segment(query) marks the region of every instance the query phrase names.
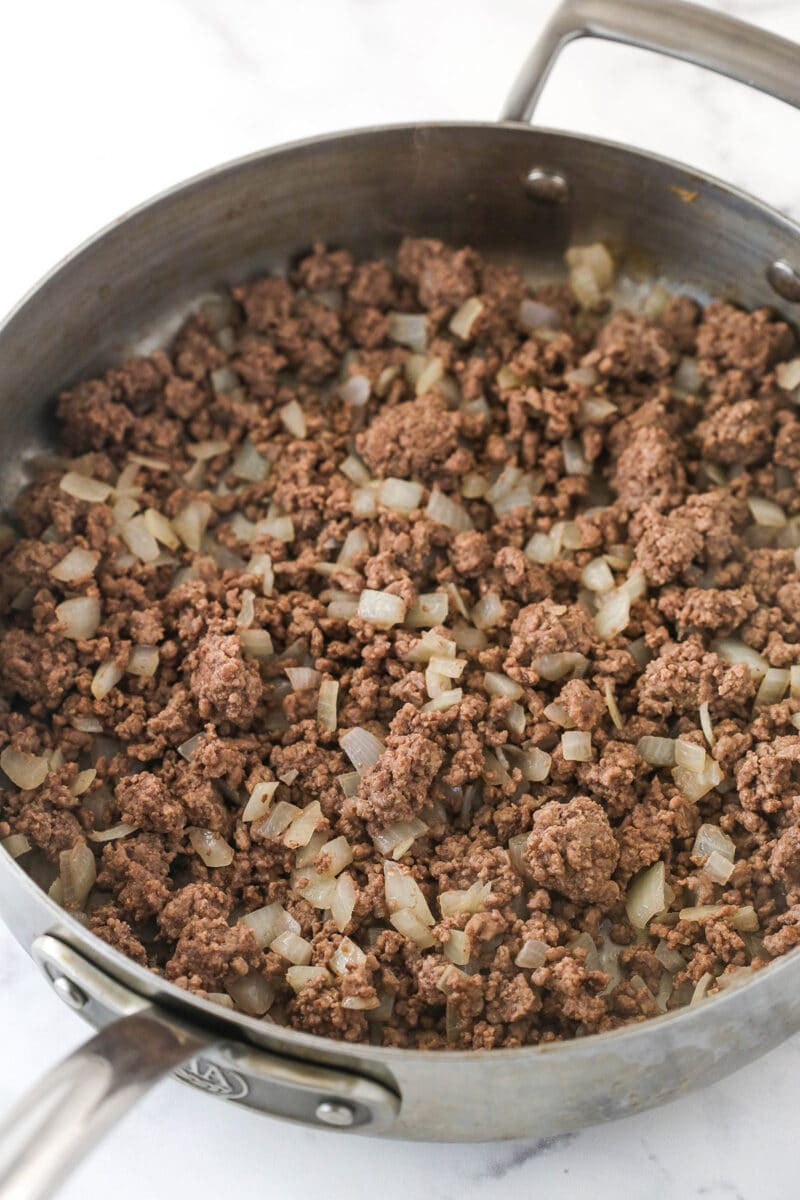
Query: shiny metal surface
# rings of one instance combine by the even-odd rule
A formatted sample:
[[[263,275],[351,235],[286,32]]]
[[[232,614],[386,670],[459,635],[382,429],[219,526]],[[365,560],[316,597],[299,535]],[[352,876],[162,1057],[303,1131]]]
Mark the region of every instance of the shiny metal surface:
[[[571,42],[586,37],[614,41],[675,58],[708,69],[753,87],[800,108],[800,51],[795,43],[730,16],[678,0],[564,0],[543,31],[512,87],[503,110],[502,119],[513,121],[531,120],[548,77],[561,51]]]
[[[533,278],[559,276],[563,251],[571,242],[601,239],[613,244],[624,269],[697,295],[730,296],[751,307],[776,302],[768,264],[798,261],[800,228],[738,191],[674,163],[599,141],[516,125],[484,123],[393,127],[326,137],[264,153],[221,167],[146,204],[78,250],[35,289],[0,329],[0,495],[8,500],[25,480],[25,458],[46,444],[52,432],[52,399],[59,389],[129,354],[165,343],[196,295],[216,285],[284,267],[315,240],[347,246],[359,254],[386,254],[407,232],[470,243],[492,257],[514,257]],[[190,1030],[199,1047],[178,1075],[203,1090],[260,1110],[318,1122],[321,1104],[363,1105],[370,1119],[353,1122],[358,1129],[428,1140],[475,1140],[555,1134],[655,1105],[734,1070],[800,1028],[800,958],[796,952],[714,1001],[610,1034],[520,1050],[431,1054],[333,1042],[239,1015],[191,996],[110,949],[55,905],[4,852],[0,852],[0,910],[20,941],[90,997],[83,1013],[101,1027],[133,1009]],[[745,70],[740,23],[683,5],[582,2],[565,4],[515,89],[505,116],[523,117],[532,109],[553,59],[567,39],[591,33],[644,44],[709,65],[800,103],[798,48],[753,30],[753,70]],[[530,202],[531,168],[569,182],[561,203]],[[796,318],[795,296],[782,294],[784,315]],[[662,31],[655,47],[655,12]]]

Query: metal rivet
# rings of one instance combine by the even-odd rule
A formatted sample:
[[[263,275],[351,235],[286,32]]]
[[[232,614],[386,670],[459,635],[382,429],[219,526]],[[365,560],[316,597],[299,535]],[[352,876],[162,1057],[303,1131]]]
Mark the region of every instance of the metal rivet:
[[[351,1127],[355,1121],[355,1113],[351,1106],[341,1101],[323,1101],[317,1106],[315,1115],[318,1121],[327,1125],[338,1127]]]
[[[57,976],[52,980],[54,989],[60,998],[69,1006],[75,1010],[80,1010],[88,1003],[88,996],[75,984],[65,976]]]
[[[800,272],[787,261],[782,259],[773,261],[768,268],[766,273],[768,281],[776,293],[785,299],[794,302],[800,302]]]
[[[528,196],[538,201],[553,204],[563,204],[569,199],[569,186],[565,177],[557,172],[548,170],[538,167],[533,167],[524,178],[523,185]]]

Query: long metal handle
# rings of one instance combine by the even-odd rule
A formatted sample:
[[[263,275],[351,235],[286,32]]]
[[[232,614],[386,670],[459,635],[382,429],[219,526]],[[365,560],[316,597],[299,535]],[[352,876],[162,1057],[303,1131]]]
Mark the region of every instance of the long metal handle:
[[[0,1200],[46,1200],[97,1141],[160,1079],[205,1045],[141,1012],[109,1025],[37,1083],[0,1125]]]
[[[797,44],[729,16],[677,0],[564,0],[542,33],[514,83],[502,113],[502,120],[530,121],[548,77],[563,47],[583,36],[609,40],[660,53],[723,74],[800,108],[800,48]]]

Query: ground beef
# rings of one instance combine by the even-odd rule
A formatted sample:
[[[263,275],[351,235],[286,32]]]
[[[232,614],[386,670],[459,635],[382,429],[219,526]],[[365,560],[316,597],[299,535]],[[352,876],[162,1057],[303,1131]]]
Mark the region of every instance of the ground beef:
[[[63,900],[74,849],[95,855],[97,878],[82,917],[94,934],[154,973],[301,1031],[394,1047],[486,1049],[542,1043],[614,1029],[690,1002],[699,980],[714,994],[733,970],[753,971],[800,943],[800,703],[789,667],[800,666],[800,577],[796,560],[800,422],[774,368],[794,351],[794,334],[772,315],[675,295],[634,313],[601,304],[587,311],[563,282],[531,290],[519,269],[430,238],[405,238],[394,259],[356,262],[347,249],[316,245],[284,276],[257,277],[197,306],[167,350],[131,359],[59,397],[60,456],[42,460],[0,531],[0,830],[36,882]],[[624,902],[641,871],[665,872],[667,912],[634,930]],[[734,870],[724,885],[706,871],[700,825],[718,826],[733,843]],[[421,314],[426,346],[399,344],[397,314]],[[88,502],[64,479],[64,460],[99,485]],[[71,600],[93,617],[82,638],[67,637]],[[533,331],[519,306],[527,298],[545,306]],[[384,593],[368,622],[360,614],[364,590]],[[26,791],[13,782],[36,765],[45,778]],[[754,496],[771,502],[770,525],[756,524]],[[64,566],[89,551],[81,576],[63,580]],[[680,920],[681,909],[710,904],[707,920]],[[679,953],[684,968],[666,970],[658,946]]]

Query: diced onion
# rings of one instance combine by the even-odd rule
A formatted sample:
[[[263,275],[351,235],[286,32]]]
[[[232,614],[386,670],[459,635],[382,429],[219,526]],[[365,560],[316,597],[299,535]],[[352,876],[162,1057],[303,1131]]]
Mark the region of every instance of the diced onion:
[[[353,771],[337,776],[337,780],[345,796],[350,798],[356,795],[359,789],[360,783],[360,776],[357,771]]]
[[[237,389],[240,384],[240,379],[232,369],[228,366],[223,366],[216,369],[210,373],[210,381],[215,395],[225,394],[229,394]]]
[[[727,858],[714,850],[708,857],[702,868],[703,873],[717,883],[724,884],[728,881],[734,869],[734,864]]]
[[[214,440],[207,440],[200,442],[186,445],[186,451],[188,455],[198,461],[204,461],[209,460],[229,451],[230,447],[229,442],[219,439]]]
[[[298,692],[317,687],[320,681],[320,673],[314,669],[303,667],[286,667],[285,672],[291,684],[293,691]]]
[[[348,873],[342,873],[337,879],[334,899],[331,904],[331,918],[339,931],[344,932],[350,922],[356,904],[357,892],[353,879]]]
[[[337,705],[339,686],[338,680],[323,680],[319,688],[317,712],[317,719],[323,729],[329,732],[335,732],[337,725]]]
[[[470,949],[468,936],[465,932],[452,928],[449,933],[448,939],[443,948],[445,958],[450,962],[458,966],[463,966],[468,964],[470,957]]]
[[[210,868],[228,867],[233,862],[234,854],[233,848],[217,833],[211,830],[193,827],[189,831],[189,839],[193,848],[205,865]]]
[[[769,528],[781,528],[786,525],[786,515],[783,509],[777,504],[762,497],[751,496],[747,498],[748,506],[757,525]]]
[[[270,811],[266,817],[257,820],[253,825],[252,834],[258,838],[270,839],[281,836],[289,826],[303,811],[296,805],[282,800]]]
[[[575,439],[566,438],[561,442],[566,475],[589,476],[592,472],[592,466],[585,458],[581,444]]]
[[[33,848],[27,837],[22,834],[12,834],[0,841],[0,846],[14,859],[21,857]]]
[[[381,481],[378,490],[378,499],[380,503],[393,511],[401,513],[408,513],[417,509],[421,502],[424,491],[423,485],[412,481],[389,477]]]
[[[288,930],[279,934],[270,945],[270,950],[297,966],[306,966],[310,963],[313,951],[311,943],[297,933]]]
[[[265,816],[269,809],[275,792],[279,785],[277,781],[261,781],[255,785],[243,810],[241,817],[242,821],[246,823],[257,820]]]
[[[444,368],[441,359],[435,357],[428,360],[423,367],[418,376],[415,383],[415,395],[420,396],[427,394],[442,378],[444,374]]]
[[[262,589],[263,595],[268,597],[272,595],[274,584],[274,574],[271,555],[264,553],[253,556],[247,566],[247,572],[261,577],[262,581]]]
[[[615,697],[611,683],[607,680],[604,685],[604,697],[607,709],[614,725],[618,729],[623,729],[624,721]]]
[[[614,585],[614,577],[604,557],[598,557],[588,561],[581,574],[581,583],[591,591],[598,593],[609,591]]]
[[[178,752],[185,760],[190,762],[201,739],[203,734],[199,733],[194,735],[178,746]]]
[[[100,623],[101,615],[100,602],[98,598],[81,596],[66,600],[57,606],[55,610],[56,617],[63,630],[65,636],[72,640],[81,641],[93,638]]]
[[[756,707],[776,704],[782,700],[789,686],[790,678],[789,669],[769,668],[763,678],[758,689],[755,699]]]
[[[75,582],[87,578],[93,574],[100,559],[100,553],[79,547],[75,547],[66,554],[49,572],[52,577],[61,582]]]
[[[520,304],[518,312],[518,324],[523,331],[532,332],[541,328],[558,329],[561,323],[560,316],[556,310],[547,305],[530,298],[524,298]]]
[[[91,832],[86,836],[95,843],[103,843],[124,838],[137,830],[138,826],[120,822],[104,830]]]
[[[455,916],[462,913],[467,913],[471,914],[484,911],[491,892],[491,883],[482,884],[477,880],[469,889],[441,892],[438,897],[441,913],[444,918]]]
[[[398,344],[403,345],[417,352],[422,353],[427,349],[427,316],[423,314],[415,314],[391,312],[389,316],[389,339]]]
[[[172,527],[186,547],[193,552],[200,552],[202,541],[212,511],[210,506],[207,502],[199,500],[192,500],[172,519]]]
[[[713,729],[711,721],[708,701],[704,701],[699,707],[699,715],[701,727],[709,748],[713,748],[714,744],[714,740]]]
[[[259,972],[252,972],[245,976],[237,977],[230,977],[225,984],[228,993],[238,1009],[250,1015],[262,1016],[268,1011],[274,1001],[274,988]]]
[[[358,485],[363,485],[370,482],[370,477],[369,472],[361,459],[352,454],[347,456],[339,466],[339,470],[352,482]]]
[[[59,873],[62,889],[62,902],[66,907],[82,909],[89,894],[96,881],[96,862],[93,854],[85,841],[79,841],[71,849],[61,852],[59,856]]]
[[[90,686],[91,693],[95,699],[100,700],[110,693],[124,675],[123,669],[111,660],[100,665],[95,673]]]
[[[463,506],[440,491],[436,485],[432,490],[424,513],[430,520],[443,525],[457,532],[470,531],[473,527],[473,523]]]
[[[232,475],[248,482],[261,482],[266,479],[270,469],[269,463],[249,440],[244,440],[232,462],[230,470]]]
[[[278,412],[283,425],[290,434],[297,438],[305,438],[307,434],[307,425],[304,412],[296,399],[293,399],[286,404],[279,408]]]
[[[692,857],[703,858],[707,857],[716,852],[731,862],[733,862],[735,855],[735,843],[716,825],[705,823],[700,826],[696,836],[692,851]]]
[[[428,826],[416,816],[410,820],[393,822],[381,829],[373,831],[372,838],[375,845],[383,857],[390,857],[397,861],[406,853],[416,839],[428,830]]]
[[[637,751],[644,761],[651,765],[659,767],[672,767],[675,763],[675,739],[649,735],[645,735],[639,739],[636,747]]]
[[[696,772],[681,766],[674,767],[671,773],[674,782],[684,797],[691,802],[696,802],[719,784],[724,777],[718,764],[712,759],[707,757],[702,772]]]
[[[537,969],[544,965],[549,947],[543,940],[533,938],[525,941],[515,960],[515,965],[523,969]]]
[[[436,941],[429,928],[418,917],[411,909],[400,909],[390,914],[390,922],[397,931],[414,942],[419,949],[425,949],[435,945]]]
[[[357,772],[363,775],[375,765],[385,749],[384,743],[372,733],[362,727],[356,726],[341,735],[338,742]]]
[[[476,295],[467,299],[454,314],[449,323],[449,330],[456,336],[465,341],[471,337],[473,328],[484,307],[483,303]]]
[[[423,705],[420,711],[424,713],[431,712],[443,711],[459,703],[463,696],[463,691],[459,687],[441,692],[440,694]]]
[[[674,760],[676,766],[683,767],[696,773],[702,773],[705,767],[706,759],[706,752],[704,747],[679,737],[674,744]]]
[[[739,640],[731,638],[713,640],[710,649],[725,661],[733,665],[744,664],[748,666],[752,674],[757,678],[766,674],[769,669],[769,664],[759,653]]]
[[[23,790],[33,790],[41,786],[50,771],[50,761],[45,755],[39,756],[17,750],[10,746],[6,746],[0,754],[0,766],[13,784]]]
[[[239,639],[244,650],[261,660],[274,656],[274,649],[271,636],[267,630],[257,629],[240,629],[239,634]]]
[[[532,747],[526,750],[520,750],[516,747],[506,746],[506,753],[513,758],[514,764],[520,771],[523,779],[527,782],[543,782],[549,774],[552,761],[550,754],[538,747]]]
[[[548,681],[557,681],[567,676],[580,677],[587,667],[588,661],[584,655],[578,652],[558,652],[541,655],[533,659],[531,665],[542,678]]]
[[[357,616],[363,620],[379,628],[387,629],[404,621],[406,614],[406,603],[401,597],[388,592],[371,589],[364,589],[360,594],[358,600]]]
[[[148,508],[143,515],[143,522],[146,529],[153,538],[171,550],[177,549],[180,543],[170,522],[165,516],[156,509]]]
[[[268,946],[283,932],[290,932],[299,933],[301,928],[298,922],[278,903],[273,903],[253,911],[241,918],[242,923],[251,929],[259,948],[263,949]]]
[[[543,712],[544,717],[560,727],[569,729],[573,727],[574,723],[565,706],[557,702],[553,702],[544,707]]]
[[[62,490],[75,498],[92,503],[102,503],[106,501],[114,490],[109,484],[75,472],[69,472],[61,478],[59,485]]]
[[[298,995],[308,984],[322,980],[331,981],[331,975],[324,966],[301,966],[293,965],[286,971],[286,982]]]
[[[485,630],[495,627],[505,619],[505,607],[499,595],[492,591],[485,593],[472,609],[470,614],[473,623],[478,629]]]
[[[800,358],[795,358],[778,364],[775,369],[776,379],[780,387],[789,391],[793,391],[800,387]]]
[[[659,861],[639,872],[634,878],[628,888],[625,904],[627,914],[633,928],[644,929],[653,917],[667,908],[670,902],[670,892],[665,881],[665,864]]]
[[[561,736],[562,755],[565,761],[575,761],[582,762],[591,761],[593,755],[591,733],[583,731],[574,730],[564,732]]]
[[[624,631],[630,621],[630,599],[626,592],[620,588],[609,593],[594,617],[594,623],[597,634],[602,640],[609,640]]]
[[[413,876],[397,864],[384,859],[385,893],[386,903],[390,914],[405,909],[412,911],[424,925],[432,926],[435,922],[424,896]]]
[[[414,628],[427,628],[443,624],[448,615],[449,605],[448,594],[444,592],[421,593],[406,614],[405,623]]]
[[[484,675],[484,687],[490,695],[509,698],[516,701],[523,696],[524,690],[521,685],[502,673],[487,671]]]
[[[291,823],[284,834],[283,839],[284,845],[293,849],[297,849],[306,846],[316,831],[316,827],[323,819],[319,801],[314,800],[305,807]]]

